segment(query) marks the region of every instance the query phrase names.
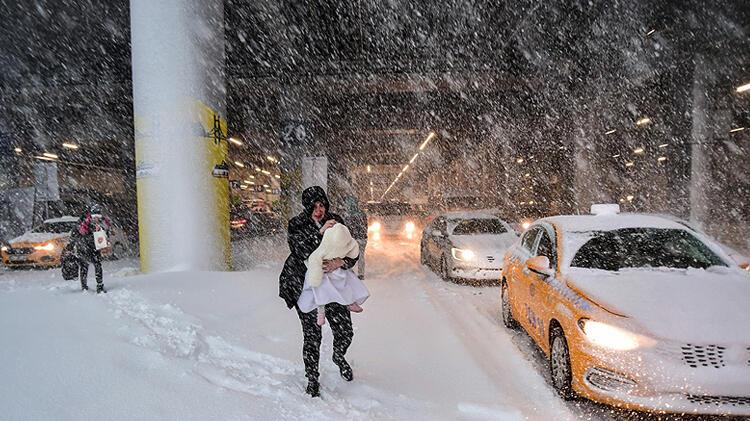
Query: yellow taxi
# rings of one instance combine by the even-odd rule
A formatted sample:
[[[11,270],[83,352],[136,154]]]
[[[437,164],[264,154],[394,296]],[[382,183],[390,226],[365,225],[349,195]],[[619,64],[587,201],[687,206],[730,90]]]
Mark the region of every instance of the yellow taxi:
[[[71,232],[78,225],[78,218],[71,216],[64,216],[59,218],[45,220],[42,224],[18,237],[11,240],[0,248],[0,253],[4,265],[9,268],[37,267],[42,268],[56,267],[60,265],[63,250],[69,241]],[[113,226],[110,230],[110,241],[112,247],[104,250],[102,255],[106,258],[118,258],[123,256],[127,253],[128,247],[127,239],[122,231],[118,228]]]
[[[683,224],[654,215],[620,214],[618,205],[594,205],[592,215],[560,216],[541,219],[532,224],[505,256],[501,293],[502,319],[507,328],[522,327],[547,356],[553,386],[564,399],[580,396],[599,402],[629,409],[662,413],[740,415],[750,415],[750,274],[743,270],[711,239]]]

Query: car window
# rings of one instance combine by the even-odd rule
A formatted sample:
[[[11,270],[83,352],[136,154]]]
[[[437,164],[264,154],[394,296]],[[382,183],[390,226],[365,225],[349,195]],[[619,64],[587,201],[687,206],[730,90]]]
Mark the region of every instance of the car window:
[[[467,220],[463,220],[458,223],[453,230],[452,234],[457,235],[492,234],[495,235],[502,234],[508,232],[500,220],[492,219],[469,219]]]
[[[661,267],[674,268],[707,268],[711,266],[726,266],[728,265],[707,246],[687,231],[678,229],[634,228],[595,233],[576,253],[570,266],[611,271],[618,271],[623,268]]]
[[[521,243],[524,248],[531,251],[534,245],[537,236],[539,232],[539,227],[533,227],[527,231],[524,235]]]
[[[71,232],[75,228],[77,224],[76,222],[56,222],[52,223],[45,223],[39,226],[33,230],[33,232],[40,233],[49,233],[62,234]]]
[[[551,238],[546,230],[541,230],[541,237],[538,244],[537,249],[536,256],[545,256],[549,258],[552,268],[556,267],[557,263],[557,258],[555,246]]]
[[[434,230],[438,230],[443,233],[446,232],[447,228],[447,223],[445,219],[446,218],[440,217],[434,221]]]

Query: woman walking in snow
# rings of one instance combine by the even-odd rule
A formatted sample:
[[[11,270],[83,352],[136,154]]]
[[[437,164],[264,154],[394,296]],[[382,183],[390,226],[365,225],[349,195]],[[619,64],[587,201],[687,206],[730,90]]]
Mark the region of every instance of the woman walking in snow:
[[[302,326],[303,336],[303,358],[308,385],[306,391],[310,395],[317,398],[320,394],[319,387],[319,371],[320,345],[322,337],[321,327],[317,322],[317,312],[311,311],[305,314],[297,304],[303,290],[308,269],[305,262],[320,245],[326,230],[337,224],[343,224],[341,217],[329,211],[330,203],[322,187],[314,186],[304,190],[302,197],[303,211],[288,222],[288,242],[291,253],[287,259],[279,279],[279,294],[289,308],[295,308]],[[341,376],[348,381],[353,380],[353,371],[344,357],[352,341],[353,333],[350,310],[344,305],[334,302],[325,304],[325,316],[329,323],[333,334],[333,361],[339,368]],[[321,261],[324,273],[331,273],[341,268],[348,270],[356,264],[358,258],[346,257],[338,257]]]

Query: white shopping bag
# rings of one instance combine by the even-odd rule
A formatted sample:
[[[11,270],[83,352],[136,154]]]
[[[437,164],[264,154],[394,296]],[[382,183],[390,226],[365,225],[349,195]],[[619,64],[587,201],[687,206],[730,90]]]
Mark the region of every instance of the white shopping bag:
[[[108,242],[106,233],[103,229],[98,231],[94,231],[93,233],[95,245],[96,250],[100,250],[105,248],[108,247]]]

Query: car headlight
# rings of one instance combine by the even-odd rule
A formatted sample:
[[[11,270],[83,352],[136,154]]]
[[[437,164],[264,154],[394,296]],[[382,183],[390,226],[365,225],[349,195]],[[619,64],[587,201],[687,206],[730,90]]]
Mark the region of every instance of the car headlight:
[[[579,319],[578,324],[588,340],[595,344],[612,350],[623,351],[632,350],[639,347],[639,341],[637,336],[627,331],[608,324],[587,319]]]
[[[42,251],[50,251],[54,250],[55,247],[53,243],[47,243],[43,245],[39,245],[32,247],[35,249],[33,250]]]
[[[415,232],[416,227],[414,223],[414,222],[410,222],[412,221],[406,223],[404,228],[406,233],[410,234]]]
[[[381,229],[381,223],[379,222],[374,222],[369,226],[368,230],[376,232],[379,232]]]
[[[475,253],[471,250],[465,249],[452,248],[451,251],[453,258],[460,261],[473,261],[476,257]]]

